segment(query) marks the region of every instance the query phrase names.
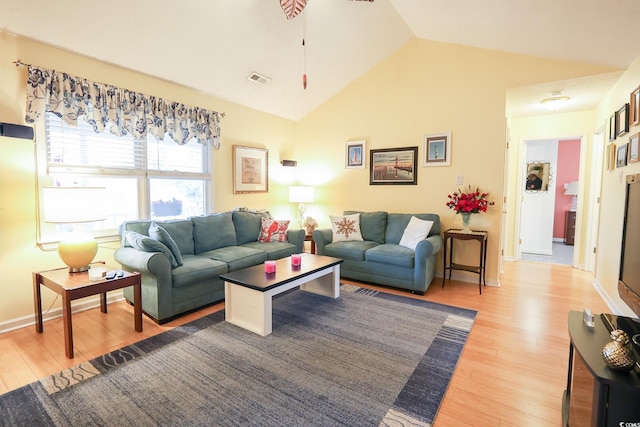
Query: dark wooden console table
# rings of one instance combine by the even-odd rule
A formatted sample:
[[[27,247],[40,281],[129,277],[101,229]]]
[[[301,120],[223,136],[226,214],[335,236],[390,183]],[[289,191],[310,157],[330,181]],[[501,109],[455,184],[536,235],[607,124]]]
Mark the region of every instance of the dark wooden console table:
[[[488,239],[488,231],[473,231],[467,232],[460,229],[449,229],[444,232],[444,246],[443,250],[444,264],[443,278],[442,287],[444,287],[447,270],[449,271],[449,280],[451,280],[451,274],[452,270],[460,270],[475,273],[479,275],[479,290],[482,295],[482,285],[486,285],[486,262]],[[474,240],[478,241],[480,245],[479,250],[479,262],[477,266],[458,264],[453,262],[454,240]]]

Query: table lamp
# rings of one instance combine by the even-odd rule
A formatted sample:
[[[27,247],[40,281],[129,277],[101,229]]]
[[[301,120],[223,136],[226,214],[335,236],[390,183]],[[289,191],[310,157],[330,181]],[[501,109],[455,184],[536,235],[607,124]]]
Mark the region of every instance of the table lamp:
[[[580,184],[576,181],[571,181],[573,182],[568,183],[565,190],[564,195],[570,195],[572,196],[572,200],[571,211],[576,211],[577,209],[577,204],[578,184]]]
[[[43,187],[44,220],[49,223],[69,225],[65,232],[64,236],[58,244],[58,253],[63,262],[69,267],[69,273],[75,273],[87,271],[97,252],[98,246],[96,240],[90,235],[73,229],[72,224],[100,221],[105,219],[103,208],[104,188],[100,187]]]
[[[314,200],[314,188],[309,186],[290,186],[289,189],[289,201],[292,203],[299,203],[298,210],[299,214],[298,223],[300,228],[303,228],[304,220],[304,214],[306,210],[305,203],[312,203]]]

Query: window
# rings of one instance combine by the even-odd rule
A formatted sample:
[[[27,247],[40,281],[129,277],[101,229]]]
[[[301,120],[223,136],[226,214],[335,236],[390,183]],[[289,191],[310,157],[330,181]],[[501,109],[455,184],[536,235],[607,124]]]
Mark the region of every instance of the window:
[[[46,143],[37,145],[40,170],[40,186],[76,186],[105,188],[104,209],[106,221],[72,225],[96,236],[112,236],[117,234],[117,229],[122,222],[141,218],[162,219],[175,219],[204,214],[209,206],[207,197],[210,180],[210,158],[208,145],[198,144],[195,139],[184,145],[179,145],[169,138],[159,141],[149,134],[147,140],[136,140],[129,136],[119,137],[108,132],[95,133],[92,126],[79,118],[77,127],[69,126],[53,113],[46,113],[43,139]],[[40,221],[40,241],[58,241],[56,234],[61,231],[60,226]]]

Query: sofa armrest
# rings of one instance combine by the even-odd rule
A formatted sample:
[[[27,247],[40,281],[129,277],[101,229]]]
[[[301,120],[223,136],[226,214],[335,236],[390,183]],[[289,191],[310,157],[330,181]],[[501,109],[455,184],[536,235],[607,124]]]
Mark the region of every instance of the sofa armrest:
[[[305,230],[301,229],[287,229],[287,241],[290,243],[295,244],[297,249],[297,253],[302,253],[304,250]]]
[[[316,253],[319,255],[324,255],[324,249],[325,245],[332,243],[332,229],[315,229],[312,236],[316,246]]]
[[[439,235],[432,235],[418,243],[415,250],[414,269],[414,290],[424,294],[435,275],[437,260],[436,254],[440,251],[443,246],[443,238]]]
[[[165,255],[159,252],[146,252],[135,249],[131,247],[119,247],[114,254],[114,259],[122,265],[126,270],[150,274],[157,276],[171,276],[171,264]]]
[[[415,250],[416,254],[416,259],[425,260],[427,257],[440,251],[443,246],[443,238],[439,235],[432,235],[418,243]]]

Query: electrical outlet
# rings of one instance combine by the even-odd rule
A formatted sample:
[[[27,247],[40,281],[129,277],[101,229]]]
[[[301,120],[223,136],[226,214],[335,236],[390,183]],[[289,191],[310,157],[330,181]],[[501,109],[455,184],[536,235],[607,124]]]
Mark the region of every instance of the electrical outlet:
[[[456,185],[462,185],[463,183],[463,176],[457,176],[456,181]]]

